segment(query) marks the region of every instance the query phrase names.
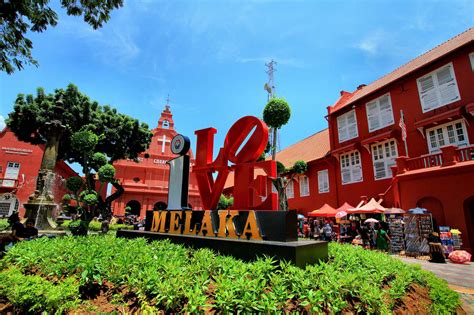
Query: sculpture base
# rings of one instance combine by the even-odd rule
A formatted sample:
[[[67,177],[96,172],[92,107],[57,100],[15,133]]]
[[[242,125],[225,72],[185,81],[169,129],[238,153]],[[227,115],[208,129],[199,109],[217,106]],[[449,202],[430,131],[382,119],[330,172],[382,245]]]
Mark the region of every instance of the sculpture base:
[[[271,257],[278,260],[283,260],[291,262],[299,267],[303,267],[309,264],[314,264],[328,259],[328,243],[321,241],[293,241],[287,242],[247,240],[212,237],[204,237],[143,231],[123,230],[117,230],[117,237],[132,238],[144,237],[148,240],[155,240],[170,239],[173,243],[182,244],[195,248],[209,248],[215,250],[221,254],[235,256],[233,257],[247,261],[251,261],[264,255]]]
[[[35,222],[35,227],[39,230],[47,230],[56,229],[57,226],[52,216],[53,211],[56,209],[57,205],[49,201],[38,199],[34,199],[24,204],[25,211],[25,218],[29,219],[33,219]]]

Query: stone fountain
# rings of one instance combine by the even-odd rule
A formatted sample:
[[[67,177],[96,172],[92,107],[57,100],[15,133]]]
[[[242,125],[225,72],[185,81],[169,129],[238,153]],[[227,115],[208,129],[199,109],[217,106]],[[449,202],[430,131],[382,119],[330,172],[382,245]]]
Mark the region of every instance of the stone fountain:
[[[52,216],[53,212],[58,206],[54,201],[53,188],[54,188],[56,175],[54,171],[57,159],[60,140],[65,127],[60,120],[63,110],[63,103],[61,97],[55,104],[53,111],[53,119],[45,123],[40,131],[42,135],[46,140],[46,144],[36,184],[36,190],[29,198],[28,202],[24,204],[26,211],[25,216],[26,218],[35,220],[35,226],[40,230],[48,230],[55,229],[57,226]]]

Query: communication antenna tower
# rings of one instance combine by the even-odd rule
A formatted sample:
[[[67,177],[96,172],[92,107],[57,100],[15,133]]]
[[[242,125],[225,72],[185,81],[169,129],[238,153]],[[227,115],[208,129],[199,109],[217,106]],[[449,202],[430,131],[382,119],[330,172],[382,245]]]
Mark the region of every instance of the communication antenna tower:
[[[277,62],[272,59],[270,62],[265,64],[267,68],[266,72],[268,75],[268,82],[264,84],[264,89],[267,91],[268,95],[268,101],[275,96],[274,76],[274,72],[276,71],[274,67],[277,63]]]

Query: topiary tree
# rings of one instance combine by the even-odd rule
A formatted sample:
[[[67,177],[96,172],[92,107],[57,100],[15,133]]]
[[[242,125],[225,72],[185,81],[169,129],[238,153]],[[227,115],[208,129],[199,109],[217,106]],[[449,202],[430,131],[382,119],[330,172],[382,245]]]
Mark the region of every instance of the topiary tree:
[[[36,96],[19,94],[16,100],[13,111],[8,115],[7,125],[15,134],[19,140],[34,144],[41,144],[46,142],[45,134],[43,128],[46,122],[59,119],[64,128],[57,149],[57,159],[78,163],[83,167],[84,178],[73,177],[67,180],[67,187],[75,198],[86,220],[91,216],[101,214],[105,218],[109,218],[111,214],[111,203],[123,193],[123,188],[115,177],[115,170],[111,163],[120,159],[137,159],[138,154],[146,150],[151,140],[152,135],[147,125],[117,111],[109,106],[99,106],[99,104],[80,92],[76,86],[70,84],[65,90],[59,89],[51,94],[45,94],[43,88],[38,88]],[[107,182],[111,183],[116,191],[105,199],[102,198],[101,192]],[[60,98],[62,106],[62,113],[59,118],[52,111],[54,105]],[[82,191],[90,192],[81,196]],[[98,180],[101,185],[96,185]],[[95,200],[92,194],[96,195]]]
[[[287,124],[291,116],[291,110],[289,104],[284,99],[280,98],[272,98],[267,104],[264,109],[263,114],[263,120],[268,126],[272,128],[273,132],[272,142],[271,146],[272,156],[272,160],[276,160],[277,129],[278,131],[283,125]]]
[[[276,161],[277,137],[277,132],[283,125],[287,124],[291,116],[291,109],[288,103],[282,98],[272,98],[265,107],[263,113],[263,121],[272,129],[273,133],[271,146],[272,160]],[[280,175],[274,180],[274,184],[277,190],[279,197],[279,204],[280,210],[287,210],[288,207],[286,194],[286,187],[288,184]],[[281,163],[277,161],[277,173],[281,174],[286,171],[285,166]]]

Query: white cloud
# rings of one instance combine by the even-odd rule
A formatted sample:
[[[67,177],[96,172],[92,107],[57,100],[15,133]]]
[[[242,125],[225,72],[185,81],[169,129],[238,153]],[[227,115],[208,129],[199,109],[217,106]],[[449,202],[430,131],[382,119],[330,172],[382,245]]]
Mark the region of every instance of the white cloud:
[[[384,36],[383,32],[379,31],[376,32],[371,34],[370,34],[364,38],[358,43],[356,44],[356,48],[357,48],[370,55],[374,55],[378,53],[384,41]]]
[[[6,126],[4,117],[1,115],[0,116],[0,131],[2,131],[5,127]]]

